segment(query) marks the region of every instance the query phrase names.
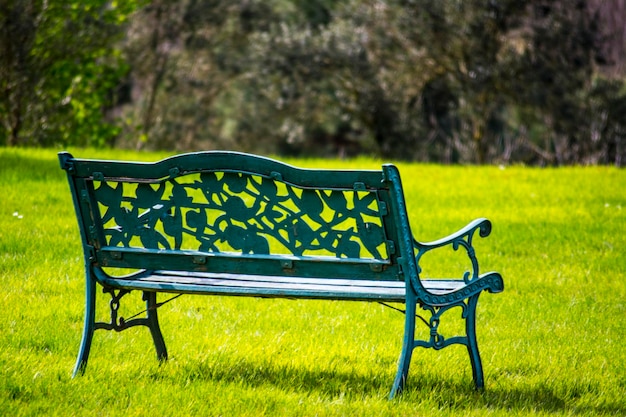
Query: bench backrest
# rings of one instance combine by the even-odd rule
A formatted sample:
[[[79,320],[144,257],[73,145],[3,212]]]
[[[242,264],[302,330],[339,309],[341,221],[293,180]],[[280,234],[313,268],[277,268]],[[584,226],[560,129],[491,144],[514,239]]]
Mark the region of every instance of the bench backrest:
[[[317,170],[297,168],[268,158],[233,152],[214,151],[179,155],[154,163],[76,159],[67,153],[59,153],[61,165],[67,172],[78,218],[86,257],[97,267],[161,270],[204,271],[259,275],[385,280],[403,280],[397,258],[400,241],[410,235],[407,224],[401,225],[391,211],[405,210],[385,175],[385,167],[381,170]]]

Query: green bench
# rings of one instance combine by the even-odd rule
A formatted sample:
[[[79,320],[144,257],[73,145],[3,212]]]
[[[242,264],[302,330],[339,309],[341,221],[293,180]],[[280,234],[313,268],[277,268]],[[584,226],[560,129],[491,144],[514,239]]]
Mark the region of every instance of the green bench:
[[[478,219],[448,237],[429,243],[419,242],[412,237],[398,168],[388,163],[379,170],[323,170],[301,169],[267,158],[242,153],[214,151],[179,155],[154,163],[78,159],[65,152],[59,154],[61,167],[66,171],[81,234],[86,276],[86,300],[84,328],[74,375],[84,372],[95,329],[121,330],[138,325],[147,326],[151,333],[159,360],[166,360],[168,355],[157,317],[157,293],[218,295],[361,301],[404,304],[405,322],[402,350],[390,398],[405,387],[413,350],[417,347],[441,349],[455,343],[465,345],[468,350],[476,388],[483,388],[483,372],[475,333],[475,313],[478,297],[483,290],[495,293],[503,290],[502,276],[494,272],[480,274],[472,242],[477,232],[482,238],[490,234],[491,224],[487,219]],[[465,251],[471,270],[451,279],[421,279],[419,261],[425,253],[444,246]],[[444,338],[438,331],[441,315],[454,307],[460,307],[465,324],[465,334]],[[145,314],[125,320],[117,314],[121,298],[132,290],[142,291],[146,307]],[[110,295],[111,322],[95,322],[96,284]],[[428,340],[415,340],[416,316],[425,322],[431,332]],[[429,315],[429,321],[417,315],[418,307]]]

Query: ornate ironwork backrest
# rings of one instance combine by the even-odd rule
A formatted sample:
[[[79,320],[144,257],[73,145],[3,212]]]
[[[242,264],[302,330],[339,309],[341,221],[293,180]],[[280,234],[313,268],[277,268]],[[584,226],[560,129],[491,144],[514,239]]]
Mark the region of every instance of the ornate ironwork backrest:
[[[391,264],[395,247],[392,236],[395,232],[386,215],[389,205],[389,194],[383,183],[382,171],[354,171],[301,169],[266,158],[233,152],[203,152],[173,157],[153,164],[110,161],[78,160],[67,154],[60,154],[62,164],[74,181],[75,195],[82,213],[85,244],[95,250],[119,248],[172,252],[185,251],[196,256],[197,264],[205,263],[199,255],[224,256],[230,259],[281,257],[289,267],[289,259],[305,260],[309,258],[369,263],[372,271],[380,273]]]

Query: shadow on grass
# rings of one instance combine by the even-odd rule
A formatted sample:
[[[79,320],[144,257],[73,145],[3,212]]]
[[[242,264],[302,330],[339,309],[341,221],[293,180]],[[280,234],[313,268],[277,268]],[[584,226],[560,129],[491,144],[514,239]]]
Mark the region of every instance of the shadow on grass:
[[[578,388],[574,387],[565,394],[546,384],[533,386],[489,387],[481,392],[476,391],[470,378],[443,380],[433,374],[424,375],[415,370],[404,393],[394,401],[405,403],[418,403],[425,399],[437,403],[440,408],[453,410],[492,409],[512,411],[545,412],[563,412],[569,415],[588,415],[593,414],[626,415],[626,408],[623,403],[611,403],[592,405],[580,400],[583,396],[600,399],[603,395],[598,387],[589,386]],[[183,375],[178,375],[187,382],[200,381],[210,381],[254,388],[272,386],[283,391],[319,395],[330,398],[341,397],[358,399],[366,397],[386,398],[392,384],[394,375],[369,372],[349,372],[327,368],[284,365],[270,362],[264,363],[242,359],[226,358],[215,358],[211,361],[182,365]],[[165,375],[158,372],[152,376],[156,379],[162,379]]]
[[[350,373],[343,371],[325,368],[320,368],[312,365],[313,369],[300,365],[295,366],[259,361],[249,361],[242,359],[223,358],[218,360],[187,365],[183,365],[183,378],[189,381],[211,381],[223,383],[240,385],[246,387],[273,386],[284,391],[318,393],[323,396],[334,397],[350,393],[358,395],[376,395],[392,386],[387,376],[372,373],[366,374],[356,372]]]
[[[567,393],[546,384],[514,386],[489,386],[483,391],[475,391],[471,381],[462,382],[436,379],[434,375],[418,380],[419,376],[414,376],[405,392],[401,401],[417,400],[423,396],[427,396],[432,400],[437,401],[440,407],[458,410],[477,409],[481,408],[514,411],[557,413],[564,413],[568,415],[626,415],[626,407],[623,402],[599,404],[592,404],[580,399],[584,396],[595,399],[600,398],[604,395],[598,387],[589,386],[585,387],[572,387]]]
[[[45,182],[43,183],[65,181],[66,174],[61,170],[57,155],[57,150],[49,149],[42,149],[0,148],[0,181],[12,183],[26,181]],[[66,193],[70,202],[69,193]]]

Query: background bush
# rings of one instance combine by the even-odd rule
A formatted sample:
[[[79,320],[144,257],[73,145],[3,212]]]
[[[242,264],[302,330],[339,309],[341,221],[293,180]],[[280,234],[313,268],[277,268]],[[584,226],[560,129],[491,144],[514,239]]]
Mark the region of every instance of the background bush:
[[[626,0],[550,0],[411,0],[383,2],[359,0],[342,1],[250,0],[241,2],[184,0],[57,2],[10,0],[0,7],[2,22],[0,62],[1,120],[0,142],[9,145],[94,145],[175,150],[226,148],[263,153],[343,157],[363,153],[389,158],[450,163],[522,163],[546,165],[581,163],[622,164],[626,150],[626,63]]]

